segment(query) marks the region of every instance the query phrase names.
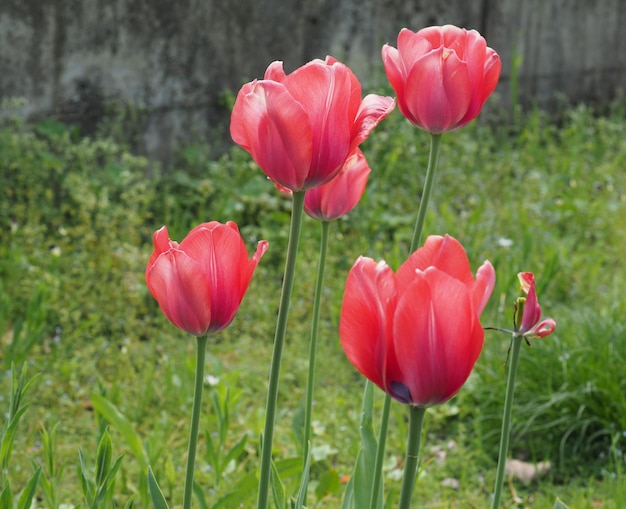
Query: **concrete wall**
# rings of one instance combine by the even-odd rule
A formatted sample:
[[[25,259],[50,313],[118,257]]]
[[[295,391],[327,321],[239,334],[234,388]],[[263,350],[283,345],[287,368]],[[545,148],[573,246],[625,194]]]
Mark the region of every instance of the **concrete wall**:
[[[16,108],[4,108],[4,114],[18,114],[35,119],[49,116],[80,123],[89,134],[112,105],[129,103],[138,106],[139,150],[166,161],[177,141],[215,135],[215,126],[225,125],[228,115],[223,93],[226,89],[236,93],[242,83],[260,76],[272,60],[283,60],[288,71],[310,60],[330,54],[349,64],[362,81],[367,92],[385,81],[379,50],[384,42],[394,43],[399,29],[405,26],[415,30],[428,25],[450,23],[478,29],[503,59],[499,107],[509,106],[512,63],[517,54],[523,59],[518,80],[520,99],[524,104],[535,102],[545,109],[555,108],[555,96],[564,95],[570,101],[608,101],[621,96],[626,79],[626,1],[618,0],[447,0],[229,0],[1,0],[0,5],[0,98],[24,98],[26,103]]]

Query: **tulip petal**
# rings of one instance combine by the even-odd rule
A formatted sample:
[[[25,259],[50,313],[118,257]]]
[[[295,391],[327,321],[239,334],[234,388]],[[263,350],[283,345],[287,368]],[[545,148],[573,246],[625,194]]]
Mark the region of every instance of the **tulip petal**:
[[[202,335],[207,332],[206,325],[211,322],[211,291],[208,281],[204,278],[198,263],[182,251],[175,249],[171,249],[159,255],[154,263],[148,266],[146,273],[146,281],[149,291],[158,302],[163,313],[175,326],[193,335]]]
[[[468,289],[463,283],[437,269],[431,268],[424,272],[418,272],[418,276],[399,298],[393,326],[394,348],[400,371],[395,374],[394,380],[386,379],[387,385],[392,381],[401,381],[409,388],[413,405],[428,406],[445,402],[456,394],[468,377],[483,347],[483,332],[476,318]]]
[[[476,280],[473,285],[471,292],[473,301],[474,309],[478,317],[480,316],[492,293],[494,286],[495,286],[496,276],[495,270],[489,261],[485,261],[476,274]]]
[[[348,274],[341,313],[339,329],[341,344],[348,359],[363,375],[384,390],[383,376],[386,354],[386,345],[389,340],[390,327],[389,318],[395,304],[395,288],[393,271],[383,262],[377,263],[369,258],[359,257]]]
[[[360,149],[356,149],[354,153],[347,159],[339,173],[329,182],[321,186],[308,190],[305,197],[304,210],[309,216],[322,221],[331,221],[343,216],[352,210],[357,205],[365,190],[370,170],[367,160]]]
[[[374,94],[369,94],[362,100],[352,131],[352,142],[350,148],[350,153],[367,138],[371,132],[395,107],[395,102],[394,98],[381,96]]]
[[[283,63],[282,61],[273,61],[268,67],[266,71],[264,76],[264,80],[269,80],[278,82],[282,82],[286,78],[286,73],[284,72]]]
[[[248,257],[246,247],[239,233],[237,226],[232,221],[225,225],[215,222],[201,224],[193,229],[181,243],[181,248],[197,262],[208,283],[212,297],[211,302],[211,311],[212,323],[210,331],[222,329],[231,323],[237,312],[249,283]]]
[[[417,60],[413,66],[408,76],[405,90],[407,104],[414,116],[418,118],[422,127],[432,133],[439,133],[449,130],[454,129],[467,112],[471,99],[471,85],[467,68],[454,51],[441,47],[430,52]]]
[[[522,290],[526,295],[526,299],[524,304],[524,308],[520,326],[518,332],[523,333],[529,332],[538,322],[541,316],[541,308],[539,304],[535,286],[534,274],[530,272],[520,272],[518,275]]]
[[[408,120],[414,124],[418,124],[418,120],[414,117],[407,104],[405,90],[406,77],[408,73],[406,69],[403,61],[397,49],[389,45],[384,45],[382,51],[382,58],[386,75],[390,83],[396,94],[398,106],[401,112]]]
[[[414,270],[419,270],[423,271],[430,267],[435,267],[467,285],[474,286],[474,279],[472,275],[468,258],[462,245],[454,238],[448,235],[442,236],[438,236],[432,235],[427,238],[423,246],[414,252],[401,266],[397,272],[397,276],[399,291],[408,283],[412,282]]]
[[[360,85],[354,90],[353,74],[345,65],[337,63],[329,65],[319,60],[315,60],[287,75],[284,83],[293,98],[300,103],[307,113],[312,131],[312,151],[313,157],[307,179],[307,187],[312,188],[327,182],[337,174],[346,158],[350,144],[352,126],[361,101],[361,92]],[[349,116],[350,110],[355,112]]]
[[[292,190],[300,190],[305,180],[311,163],[313,135],[308,115],[303,106],[293,98],[283,84],[266,80],[253,82],[243,86],[239,93],[232,112],[230,129],[233,140],[250,153],[255,161],[270,179]]]
[[[556,324],[555,320],[551,318],[548,318],[543,320],[537,324],[524,335],[531,338],[543,338],[553,333],[556,328]]]

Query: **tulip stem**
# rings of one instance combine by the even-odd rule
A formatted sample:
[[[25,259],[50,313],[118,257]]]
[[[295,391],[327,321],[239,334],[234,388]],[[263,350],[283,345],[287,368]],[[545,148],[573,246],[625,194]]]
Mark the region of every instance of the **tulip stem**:
[[[496,509],[499,507],[503,484],[505,467],[509,445],[512,411],[512,407],[514,396],[515,381],[521,345],[523,336],[513,333],[509,370],[506,390],[501,432],[498,461],[494,491],[492,509]]]
[[[268,386],[265,423],[262,444],[262,449],[257,509],[266,509],[268,504],[269,486],[271,466],[273,437],[279,381],[280,368],[290,303],[295,273],[296,261],[300,237],[305,191],[295,191],[293,195],[293,204],[286,261],[278,314]]]
[[[306,393],[303,440],[302,444],[303,456],[303,464],[306,464],[307,458],[309,453],[311,436],[312,406],[317,348],[318,332],[320,311],[327,252],[330,226],[330,221],[321,221],[322,231],[317,275],[311,328],[308,375]]]
[[[194,479],[194,473],[198,434],[200,416],[202,404],[205,360],[206,348],[208,336],[197,337],[197,348],[194,391],[192,410],[192,415],[189,439],[185,482],[184,486],[183,505],[183,509],[191,509],[192,490]]]
[[[381,424],[380,428],[373,476],[372,488],[370,500],[370,509],[376,509],[378,506],[378,502],[380,491],[382,484],[382,473],[388,426],[391,402],[391,398],[386,392],[385,394],[382,415]]]
[[[423,190],[412,240],[409,255],[417,249],[421,239],[427,209],[433,186],[438,161],[441,138],[441,134],[434,134],[430,133],[430,151],[426,178]],[[377,452],[376,462],[374,474],[374,480],[381,479],[388,424],[389,419],[391,398],[389,394],[385,394]],[[374,483],[372,489],[377,491],[378,485]]]
[[[441,134],[434,134],[430,133],[430,151],[426,177],[423,191],[416,222],[412,241],[409,253],[413,253],[419,246],[421,237],[427,209],[433,186],[438,161],[441,138]]]
[[[404,469],[402,486],[399,507],[399,509],[410,509],[411,505],[411,500],[418,467],[424,417],[426,411],[426,407],[420,406],[409,406],[409,427],[407,443],[407,449]]]

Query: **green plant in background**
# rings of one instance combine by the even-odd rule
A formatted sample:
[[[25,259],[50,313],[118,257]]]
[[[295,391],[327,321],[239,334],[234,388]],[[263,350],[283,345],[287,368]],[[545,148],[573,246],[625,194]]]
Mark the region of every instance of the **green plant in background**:
[[[115,477],[119,469],[123,456],[119,456],[112,464],[112,445],[110,436],[106,428],[99,440],[96,453],[95,466],[93,470],[87,467],[86,460],[81,449],[79,449],[79,463],[77,470],[79,477],[83,496],[86,506],[90,509],[96,509],[100,507],[115,507],[113,500],[114,495]],[[129,508],[133,507],[133,502],[131,498],[124,507]]]
[[[242,228],[248,246],[265,237],[272,244],[250,287],[251,295],[275,294],[279,285],[289,203],[272,190],[238,147],[213,160],[207,147],[193,146],[174,164],[179,173],[194,176],[184,192],[172,175],[105,139],[84,140],[65,128],[56,138],[27,126],[3,123],[0,127],[0,317],[2,413],[8,415],[12,382],[5,363],[16,322],[25,318],[29,303],[39,301],[47,320],[43,336],[24,349],[31,373],[40,373],[35,391],[30,390],[28,419],[21,419],[14,437],[9,473],[14,503],[34,476],[33,463],[42,468],[36,490],[46,503],[44,480],[51,476],[42,429],[54,432],[57,503],[82,504],[80,483],[68,465],[76,465],[77,449],[93,450],[93,419],[89,396],[106,386],[106,397],[130,423],[148,453],[162,449],[153,466],[168,498],[181,489],[170,481],[184,462],[185,431],[182,425],[191,402],[180,388],[192,381],[192,351],[182,335],[167,329],[142,284],[150,234],[164,222],[178,224],[171,230],[181,234],[199,221],[234,218],[250,225]],[[520,499],[532,497],[534,509],[553,507],[555,495],[579,508],[619,508],[626,503],[624,432],[626,428],[624,365],[624,274],[626,187],[626,122],[619,106],[603,117],[584,107],[565,111],[558,125],[540,112],[532,112],[510,131],[483,124],[472,125],[450,137],[441,151],[439,181],[449,197],[434,191],[427,220],[433,232],[449,224],[450,233],[462,239],[471,259],[491,258],[499,275],[492,303],[485,309],[485,324],[506,323],[517,270],[539,271],[542,303],[559,322],[559,330],[547,342],[535,342],[520,361],[514,408],[512,456],[553,463],[550,475],[527,486],[514,483]],[[502,403],[495,395],[504,391],[507,341],[488,333],[484,351],[466,388],[446,410],[428,415],[428,441],[447,450],[446,462],[428,461],[416,490],[420,499],[454,506],[460,498],[483,508],[494,481],[488,475],[482,487],[475,479],[494,468]],[[232,387],[223,459],[245,434],[248,438],[233,474],[225,473],[216,487],[205,444],[201,443],[197,476],[207,507],[233,508],[253,504],[261,418],[256,410],[266,382],[269,345],[260,338],[272,335],[265,318],[277,309],[273,298],[249,299],[232,326],[208,345],[212,373]],[[386,260],[396,268],[408,250],[413,219],[402,212],[412,208],[419,189],[414,162],[426,167],[426,153],[414,153],[415,133],[397,114],[363,148],[373,170],[365,196],[358,208],[333,226],[325,281],[340,281],[358,253],[389,253]],[[347,431],[359,424],[359,410],[351,401],[362,385],[337,346],[336,326],[342,287],[326,285],[320,330],[317,408],[329,409],[312,428],[315,442],[338,451],[311,465],[312,491],[322,484],[325,473],[335,470],[344,481],[350,474],[361,440]],[[298,401],[303,395],[311,286],[305,282],[294,290],[292,335],[285,361],[296,367],[283,373],[282,390]],[[136,506],[143,506],[139,489],[141,463],[116,425],[109,422],[111,439],[125,455],[115,478],[120,506],[134,493]],[[277,468],[287,494],[297,492],[302,459],[296,457],[292,429],[283,424],[276,433]],[[406,431],[401,415],[392,413],[384,476],[394,478]],[[309,507],[341,507],[338,492],[320,490]],[[301,248],[313,251],[319,246],[318,228],[304,228]],[[185,202],[195,186],[212,184],[215,188],[192,206]],[[208,399],[206,431],[219,429],[213,403]],[[302,260],[303,279],[314,280],[315,263]],[[462,482],[458,492],[438,484],[451,475]],[[455,435],[458,448],[448,450],[441,436]],[[282,409],[289,421],[299,408],[289,404]],[[373,398],[374,411],[380,410],[381,398]],[[220,192],[227,180],[231,189]]]
[[[27,480],[26,484],[19,497],[15,499],[11,486],[10,471],[11,460],[14,449],[17,429],[29,406],[24,400],[29,389],[38,377],[37,375],[28,379],[26,378],[27,372],[25,363],[20,371],[13,365],[9,373],[11,383],[10,390],[9,408],[3,423],[0,445],[0,507],[11,509],[29,509],[33,500],[41,472],[41,467],[36,467],[31,477]]]

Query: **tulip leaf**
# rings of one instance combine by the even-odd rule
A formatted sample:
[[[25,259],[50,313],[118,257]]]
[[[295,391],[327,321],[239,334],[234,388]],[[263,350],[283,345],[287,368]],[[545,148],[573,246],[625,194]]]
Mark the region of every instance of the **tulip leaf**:
[[[148,456],[144,448],[140,437],[133,425],[121,412],[116,406],[103,396],[94,392],[90,397],[92,403],[94,407],[113,427],[119,431],[126,441],[133,454],[141,463],[143,468],[147,468],[149,463]]]
[[[302,509],[306,500],[310,471],[311,449],[310,441],[308,443],[307,451],[308,451],[304,467],[302,474],[301,483],[299,488],[295,508],[293,509]]]
[[[219,499],[216,504],[212,506],[212,509],[222,509],[232,507],[239,507],[255,494],[257,490],[258,478],[255,473],[251,473],[240,479],[233,487],[233,490]]]
[[[285,509],[286,507],[285,503],[286,497],[286,493],[284,485],[281,480],[276,464],[272,460],[271,466],[270,479],[272,490],[273,497],[275,505],[277,509]]]
[[[148,484],[152,502],[154,509],[169,509],[168,505],[164,496],[152,471],[151,467],[148,467]]]
[[[555,499],[554,509],[569,509],[569,507],[557,497],[556,501]]]

